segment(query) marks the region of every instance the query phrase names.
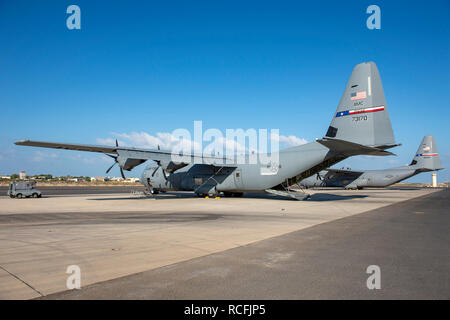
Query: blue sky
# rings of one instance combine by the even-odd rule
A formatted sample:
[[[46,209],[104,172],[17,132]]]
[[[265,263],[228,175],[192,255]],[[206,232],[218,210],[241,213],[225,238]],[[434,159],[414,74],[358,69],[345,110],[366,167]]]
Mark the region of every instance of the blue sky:
[[[444,167],[450,167],[449,101],[450,89],[450,3],[446,1],[321,1],[312,3],[299,1],[130,1],[119,3],[107,1],[4,1],[0,2],[0,106],[1,110],[0,149],[0,173],[7,174],[24,170],[31,174],[42,173],[101,176],[112,161],[106,155],[13,146],[13,141],[27,139],[95,144],[112,138],[144,133],[152,136],[179,128],[193,129],[193,120],[202,120],[204,128],[279,128],[281,135],[310,140],[324,136],[354,65],[364,61],[375,61],[380,71],[396,140],[403,145],[393,150],[398,157],[355,157],[338,164],[356,169],[386,168],[409,163],[424,135],[431,134],[435,136]],[[66,25],[66,7],[76,3],[81,9],[81,30],[67,30]],[[366,7],[376,3],[381,9],[381,30],[366,29]],[[428,173],[414,177],[408,181],[431,181]],[[440,181],[449,180],[448,169],[437,174]],[[139,176],[144,167],[138,167],[128,176]],[[110,174],[119,175],[116,167]]]

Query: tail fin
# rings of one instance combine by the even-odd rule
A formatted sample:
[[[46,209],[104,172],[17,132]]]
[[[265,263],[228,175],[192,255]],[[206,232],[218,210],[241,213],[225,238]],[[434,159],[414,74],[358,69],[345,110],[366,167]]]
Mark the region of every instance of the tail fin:
[[[386,149],[395,146],[395,141],[386,103],[379,73],[375,63],[369,62],[359,64],[354,68],[327,133],[325,138],[333,138],[347,141],[366,146]]]
[[[410,165],[410,166],[427,171],[439,170],[442,169],[442,166],[437,147],[434,137],[431,135],[426,135],[423,139]]]

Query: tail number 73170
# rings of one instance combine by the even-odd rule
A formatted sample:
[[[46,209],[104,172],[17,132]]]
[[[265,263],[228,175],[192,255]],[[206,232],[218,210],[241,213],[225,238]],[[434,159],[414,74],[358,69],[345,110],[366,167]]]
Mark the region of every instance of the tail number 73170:
[[[354,116],[352,117],[352,121],[357,121],[355,122],[362,121],[367,121],[367,115],[363,115],[361,116]]]

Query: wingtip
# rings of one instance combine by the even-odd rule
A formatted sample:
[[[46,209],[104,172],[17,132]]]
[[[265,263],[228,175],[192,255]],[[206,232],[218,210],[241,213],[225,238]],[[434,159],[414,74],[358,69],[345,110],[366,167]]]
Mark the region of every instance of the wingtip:
[[[20,140],[13,143],[16,145],[20,145],[28,141],[26,140]]]

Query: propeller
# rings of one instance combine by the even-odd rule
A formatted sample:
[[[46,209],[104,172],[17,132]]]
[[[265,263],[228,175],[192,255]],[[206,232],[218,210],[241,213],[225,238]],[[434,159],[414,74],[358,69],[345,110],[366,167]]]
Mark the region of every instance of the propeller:
[[[322,181],[323,180],[318,171],[316,178],[317,180],[321,180]]]
[[[114,156],[109,154],[106,154],[110,157],[113,158],[115,162],[107,169],[106,174],[108,174],[113,167],[120,162],[118,162],[118,156]],[[123,179],[126,179],[122,168],[119,163],[119,166],[119,167],[121,175]],[[116,147],[118,147],[118,141],[116,138]]]

